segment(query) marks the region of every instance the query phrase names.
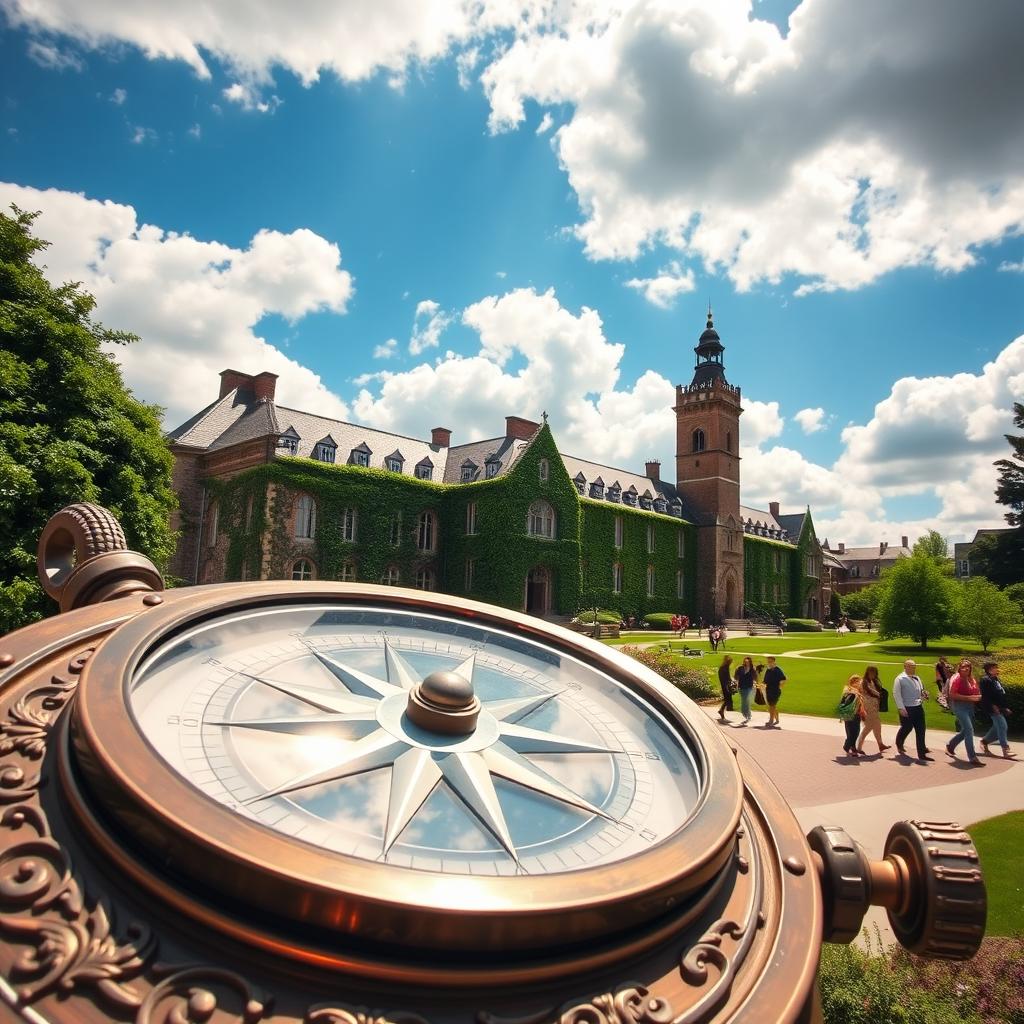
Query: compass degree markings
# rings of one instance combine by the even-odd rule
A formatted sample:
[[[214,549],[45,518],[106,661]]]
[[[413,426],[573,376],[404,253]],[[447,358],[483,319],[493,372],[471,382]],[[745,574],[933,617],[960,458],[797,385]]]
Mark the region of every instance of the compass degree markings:
[[[392,773],[382,854],[384,858],[442,779],[499,842],[519,870],[523,870],[492,780],[492,774],[589,814],[614,822],[618,821],[524,757],[522,753],[622,753],[616,750],[516,724],[563,691],[554,691],[524,698],[504,698],[484,703],[484,709],[497,727],[498,737],[488,746],[478,751],[446,751],[440,736],[436,748],[413,744],[409,738],[389,732],[375,719],[378,705],[419,685],[415,672],[387,640],[384,644],[384,680],[345,664],[316,650],[309,651],[344,690],[333,691],[273,680],[244,672],[239,673],[326,713],[321,715],[206,723],[212,725],[259,729],[300,736],[311,727],[335,724],[346,727],[377,724],[376,728],[354,740],[346,739],[346,745],[330,763],[308,771],[262,793],[241,801],[246,805],[391,766]],[[475,652],[453,670],[472,684],[477,659]]]

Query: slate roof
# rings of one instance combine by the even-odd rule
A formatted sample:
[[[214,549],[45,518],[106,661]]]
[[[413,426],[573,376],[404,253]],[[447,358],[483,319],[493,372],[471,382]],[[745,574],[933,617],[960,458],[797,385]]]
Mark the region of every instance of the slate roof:
[[[568,475],[574,482],[581,475],[584,481],[583,496],[591,497],[590,486],[596,482],[604,485],[604,500],[612,504],[622,504],[627,507],[642,508],[641,502],[631,505],[621,497],[632,489],[642,499],[646,495],[653,501],[660,499],[670,503],[678,500],[682,508],[682,518],[690,523],[697,521],[674,485],[660,479],[656,480],[635,472],[596,463],[559,452]],[[617,483],[619,488],[619,500],[615,503],[608,498]],[[661,514],[671,515],[671,506]]]
[[[530,442],[522,439],[504,436],[451,447],[448,451],[447,460],[443,474],[443,483],[462,483],[462,467],[465,462],[472,462],[478,469],[473,481],[487,479],[484,468],[487,461],[495,459],[501,464],[493,479],[507,474]]]
[[[795,545],[800,533],[795,533],[786,525],[787,521],[797,520],[802,527],[804,514],[775,517],[768,511],[740,505],[740,515],[743,522],[745,531],[753,535],[765,536],[771,539]]]
[[[807,515],[807,511],[799,513],[783,515],[777,517],[780,526],[787,532],[789,540],[795,544],[797,543],[801,535]]]
[[[208,448],[241,418],[256,404],[252,391],[236,389],[212,403],[167,435],[169,440],[181,445],[204,449]]]
[[[897,545],[889,545],[881,554],[877,545],[863,547],[848,547],[842,553],[836,552],[831,552],[845,562],[854,561],[894,561],[900,557],[909,557],[913,554],[910,548]]]

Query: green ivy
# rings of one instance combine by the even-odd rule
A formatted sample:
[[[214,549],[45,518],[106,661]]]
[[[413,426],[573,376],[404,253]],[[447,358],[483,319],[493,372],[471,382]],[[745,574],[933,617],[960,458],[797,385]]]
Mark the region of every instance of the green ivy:
[[[582,497],[579,501],[582,513],[583,587],[584,606],[618,609],[623,616],[635,615],[641,617],[651,612],[667,611],[694,614],[696,578],[696,532],[692,524],[659,513]],[[622,591],[617,594],[613,592],[612,567],[617,562],[623,566]],[[655,573],[655,592],[653,597],[647,597],[647,568],[653,565]],[[622,548],[615,548],[615,518],[621,516],[623,521]],[[677,597],[676,573],[681,568],[684,574],[684,597]],[[654,525],[654,552],[647,552],[647,526]],[[678,540],[681,530],[684,537],[684,553],[681,559],[678,554]]]
[[[755,605],[781,612],[789,608],[791,604],[792,564],[795,554],[792,545],[751,534],[744,534],[744,601],[747,606]],[[776,569],[776,555],[780,563]],[[779,598],[775,597],[777,584]]]

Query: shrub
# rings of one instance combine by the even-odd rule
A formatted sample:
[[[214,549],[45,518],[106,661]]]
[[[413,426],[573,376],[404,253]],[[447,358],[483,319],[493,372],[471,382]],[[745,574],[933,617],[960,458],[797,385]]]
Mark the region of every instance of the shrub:
[[[622,617],[619,612],[603,609],[599,609],[597,613],[597,620],[599,624],[618,624],[622,621]],[[581,612],[576,618],[580,623],[592,623],[594,620],[594,612],[592,608],[591,610]]]
[[[683,665],[677,657],[666,651],[659,651],[653,648],[640,648],[632,646],[624,646],[621,650],[657,673],[687,696],[696,701],[708,700],[718,696],[718,684],[713,684],[706,669],[698,669]]]
[[[813,619],[791,618],[785,619],[785,628],[787,632],[808,632],[821,631],[822,627],[820,623]]]
[[[822,946],[819,979],[824,1019],[831,1024],[1024,1024],[1024,938],[987,938],[977,956],[966,963],[922,960],[894,947],[874,955],[855,946]]]
[[[671,629],[671,618],[678,613],[670,612],[660,612],[658,613],[652,613],[644,616],[644,621],[650,628],[654,629],[667,630]]]

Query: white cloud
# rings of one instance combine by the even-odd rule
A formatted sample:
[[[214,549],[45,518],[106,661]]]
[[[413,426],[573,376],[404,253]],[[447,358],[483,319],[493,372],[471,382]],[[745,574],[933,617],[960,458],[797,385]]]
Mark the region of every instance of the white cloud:
[[[824,429],[825,425],[825,410],[819,406],[815,408],[804,408],[795,413],[793,418],[797,421],[804,433],[808,435],[818,432]]]
[[[997,269],[1001,272],[1024,273],[1024,260],[1019,261],[1002,261],[999,265]]]
[[[420,355],[426,348],[438,347],[441,334],[451,321],[451,317],[441,309],[438,303],[433,300],[427,299],[419,302],[416,309],[412,331],[408,349],[411,355]]]
[[[222,90],[223,97],[229,101],[238,105],[244,110],[262,113],[274,113],[282,103],[278,96],[272,95],[266,100],[254,81],[242,82],[238,81]]]
[[[538,136],[547,133],[552,128],[554,121],[550,112],[545,112],[535,132]]]
[[[456,61],[457,74],[460,87],[464,89],[469,89],[473,82],[473,73],[480,60],[480,50],[476,47],[471,47],[458,54]]]
[[[191,127],[187,129],[187,134],[192,138],[199,140],[202,134],[202,130],[199,123],[194,123]]]
[[[502,280],[507,277],[507,272],[500,270],[496,272],[495,276]]]
[[[304,228],[286,234],[261,229],[242,249],[140,223],[132,206],[86,198],[80,194],[0,183],[0,206],[42,211],[34,227],[37,235],[52,242],[44,257],[48,279],[55,283],[78,279],[97,299],[97,318],[109,327],[134,331],[141,342],[115,350],[126,380],[139,397],[168,407],[166,425],[175,426],[217,395],[218,373],[226,367],[255,372],[266,370],[279,374],[277,393],[281,403],[344,418],[348,410],[315,373],[286,356],[255,332],[262,317],[274,312],[294,322],[318,310],[344,313],[353,289],[350,273],[342,269],[338,246]]]
[[[131,143],[138,145],[145,143],[155,143],[158,139],[158,134],[154,129],[140,125],[132,126],[132,130]]]
[[[73,52],[68,50],[62,50],[53,44],[37,40],[31,40],[27,47],[27,55],[33,62],[47,69],[59,71],[71,70],[76,71],[82,71],[85,66],[81,58]]]
[[[110,97],[110,102],[117,106],[123,105],[127,98],[127,91],[123,88],[117,87],[114,90]]]
[[[782,433],[785,421],[779,412],[779,405],[777,401],[766,402],[745,398],[743,404],[744,411],[741,426],[741,437],[744,445],[759,446],[765,441]]]
[[[791,274],[804,279],[804,289],[857,288],[898,267],[927,266],[952,273],[974,264],[976,248],[1024,229],[1024,63],[1019,58],[1019,40],[1024,37],[1024,4],[889,4],[881,0],[804,0],[793,13],[787,35],[757,16],[749,0],[637,0],[603,5],[568,5],[561,23],[521,33],[480,76],[491,103],[491,130],[507,130],[525,120],[527,102],[570,105],[574,113],[555,135],[558,155],[585,214],[577,232],[591,258],[633,259],[651,244],[664,244],[713,271],[725,270],[741,290]]]
[[[398,344],[396,339],[392,338],[387,340],[383,343],[374,347],[373,352],[373,358],[378,359],[385,359],[393,357],[397,352],[397,348]]]
[[[660,269],[655,277],[646,279],[636,278],[626,281],[627,286],[642,292],[647,301],[661,309],[672,309],[679,294],[694,291],[695,281],[693,269],[684,269],[679,262],[673,261],[666,267]]]

